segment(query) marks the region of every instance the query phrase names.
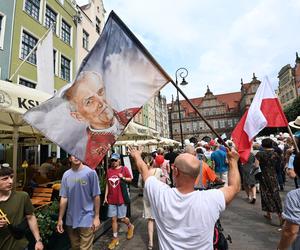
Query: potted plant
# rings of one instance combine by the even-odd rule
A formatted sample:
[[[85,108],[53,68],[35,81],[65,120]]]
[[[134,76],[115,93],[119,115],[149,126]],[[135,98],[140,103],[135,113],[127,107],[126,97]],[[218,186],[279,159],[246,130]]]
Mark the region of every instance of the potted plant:
[[[60,234],[56,230],[56,225],[58,217],[59,206],[59,202],[56,200],[49,205],[43,206],[35,210],[35,213],[37,220],[41,237],[43,239],[44,249],[59,250],[70,249],[70,244],[69,239],[66,233]],[[31,233],[28,237],[30,242],[28,249],[34,249],[35,241]]]

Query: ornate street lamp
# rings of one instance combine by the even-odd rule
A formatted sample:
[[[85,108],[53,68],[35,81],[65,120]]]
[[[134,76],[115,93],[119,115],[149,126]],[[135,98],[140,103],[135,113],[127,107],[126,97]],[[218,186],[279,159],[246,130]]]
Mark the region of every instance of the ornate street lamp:
[[[178,87],[178,75],[181,79],[182,77],[182,82],[179,84],[183,86],[188,84],[188,82],[186,82],[185,77],[189,76],[188,75],[188,70],[186,68],[182,67],[178,69],[177,69],[175,74],[176,84]],[[178,106],[179,122],[180,129],[181,143],[181,148],[183,148],[184,141],[183,140],[182,123],[181,119],[181,115],[179,99],[179,93],[177,89],[177,102]]]

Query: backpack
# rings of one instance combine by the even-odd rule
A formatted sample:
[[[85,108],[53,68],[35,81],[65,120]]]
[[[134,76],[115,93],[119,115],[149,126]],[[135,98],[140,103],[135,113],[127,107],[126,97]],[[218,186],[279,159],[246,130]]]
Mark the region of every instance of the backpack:
[[[223,229],[219,220],[218,220],[215,225],[214,230],[213,245],[213,249],[216,250],[228,250],[228,244],[227,240],[222,231],[223,231]],[[231,243],[231,238],[228,234],[228,239]]]

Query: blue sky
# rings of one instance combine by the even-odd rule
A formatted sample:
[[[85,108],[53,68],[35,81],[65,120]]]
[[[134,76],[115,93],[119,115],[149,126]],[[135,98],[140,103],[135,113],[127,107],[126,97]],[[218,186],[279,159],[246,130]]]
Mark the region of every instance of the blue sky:
[[[251,81],[254,71],[260,80],[265,76],[269,77],[275,89],[279,85],[277,76],[280,69],[287,64],[294,66],[296,50],[300,53],[300,1],[296,0],[241,0],[237,1],[231,0],[224,1],[220,0],[154,0],[150,1],[138,0],[103,0],[107,17],[110,11],[114,10],[151,53],[170,76],[175,80],[175,71],[180,67],[187,67],[189,74],[186,80],[190,83],[181,88],[189,98],[203,96],[208,84],[213,94],[217,94],[240,91],[240,78],[247,82]],[[170,100],[172,95],[176,95],[176,91],[171,84],[163,89],[162,93]],[[80,5],[88,0],[77,0]]]

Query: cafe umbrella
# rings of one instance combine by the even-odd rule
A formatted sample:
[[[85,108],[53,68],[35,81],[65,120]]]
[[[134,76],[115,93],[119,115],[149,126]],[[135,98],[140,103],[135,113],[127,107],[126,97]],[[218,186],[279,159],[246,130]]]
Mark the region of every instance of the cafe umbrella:
[[[5,81],[0,80],[0,143],[9,142],[13,144],[13,166],[14,174],[16,177],[17,167],[17,157],[18,141],[20,137],[24,137],[41,138],[42,136],[38,131],[34,129],[23,120],[23,114],[28,110],[33,107],[37,106],[41,103],[51,98],[51,95],[47,93],[31,88],[24,86]]]

